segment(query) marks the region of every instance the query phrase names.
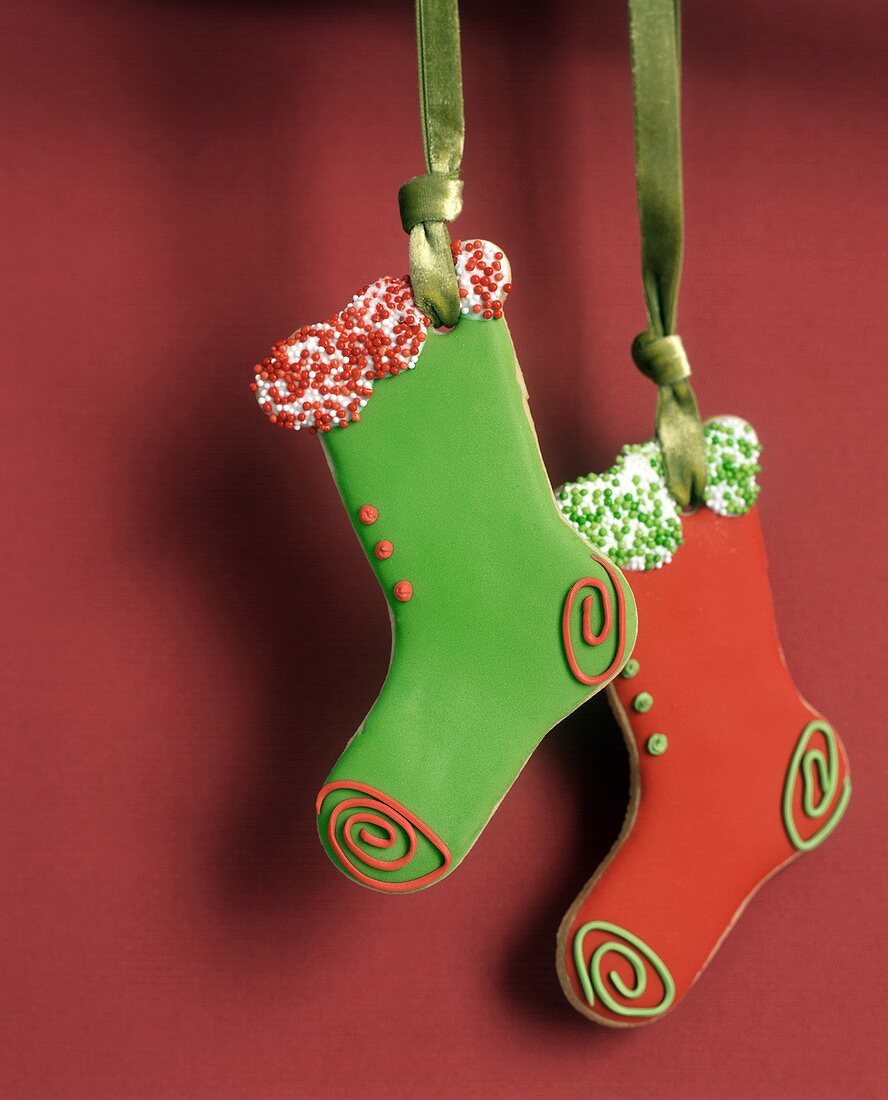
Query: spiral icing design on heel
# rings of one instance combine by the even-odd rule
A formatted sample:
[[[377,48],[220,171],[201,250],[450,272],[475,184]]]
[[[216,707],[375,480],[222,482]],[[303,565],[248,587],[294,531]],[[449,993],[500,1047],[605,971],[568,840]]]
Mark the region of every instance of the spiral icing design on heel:
[[[451,853],[442,840],[410,810],[371,786],[350,781],[327,784],[319,793],[316,806],[320,828],[330,847],[331,853],[344,872],[366,886],[386,892],[408,892],[422,889],[446,874],[452,863]]]
[[[590,555],[606,572],[607,580],[589,576],[577,580],[568,591],[563,605],[561,628],[563,645],[570,672],[577,681],[588,686],[604,684],[615,675],[624,662],[627,646],[625,597],[617,570],[605,559]],[[592,624],[593,614],[601,621],[596,630]],[[613,652],[610,661],[604,655]]]
[[[573,942],[574,962],[582,990],[590,1007],[595,1007],[598,1001],[607,1010],[617,1016],[627,1018],[652,1018],[660,1015],[670,1008],[675,998],[675,984],[667,965],[643,940],[618,925],[603,921],[588,921],[579,928]],[[623,959],[631,971],[629,982],[615,969],[605,970],[607,956]],[[654,1004],[642,1004],[637,1002],[651,999],[649,993],[656,988],[650,982],[650,976],[655,977],[660,995]],[[599,940],[587,962],[585,948],[588,936],[594,936]]]
[[[850,778],[843,771],[836,733],[828,723],[819,719],[811,722],[804,729],[791,757],[785,780],[782,807],[784,826],[791,843],[798,851],[807,851],[816,847],[831,834],[843,816],[851,794]],[[809,831],[812,823],[816,825],[814,832]]]

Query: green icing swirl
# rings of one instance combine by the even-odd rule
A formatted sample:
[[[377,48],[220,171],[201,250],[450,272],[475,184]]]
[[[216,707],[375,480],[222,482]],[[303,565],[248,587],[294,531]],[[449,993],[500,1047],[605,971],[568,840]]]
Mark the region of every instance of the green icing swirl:
[[[792,755],[785,780],[782,806],[784,825],[792,845],[799,851],[807,851],[816,847],[831,834],[843,816],[851,794],[851,785],[848,777],[840,784],[841,771],[836,733],[824,720],[814,720],[805,727]],[[801,783],[801,806],[804,816],[813,821],[820,822],[819,828],[810,836],[803,838],[796,824],[794,809],[796,787]],[[817,734],[821,736],[824,748],[811,747],[812,740],[816,740]]]
[[[662,1014],[673,1004],[675,997],[675,984],[667,965],[643,940],[618,925],[603,921],[590,921],[579,927],[574,940],[574,962],[583,992],[590,1006],[595,1007],[597,997],[610,1012],[623,1017],[649,1018]],[[615,970],[605,973],[604,960],[609,953],[622,957],[631,967],[633,978],[632,985],[627,984]],[[656,975],[663,990],[658,1003],[652,1006],[640,1006],[633,1003],[644,995],[648,987],[648,970]],[[583,946],[585,938],[592,931],[611,936],[595,948],[587,966]]]
[[[680,510],[666,488],[664,463],[658,442],[625,445],[612,468],[604,474],[593,474],[565,484],[557,494],[559,506],[571,525],[625,570],[648,570],[666,565],[683,541]],[[753,427],[739,418],[728,416],[711,419],[704,426],[708,478],[703,500],[710,509],[723,516],[738,516],[747,513],[757,499],[760,445]]]

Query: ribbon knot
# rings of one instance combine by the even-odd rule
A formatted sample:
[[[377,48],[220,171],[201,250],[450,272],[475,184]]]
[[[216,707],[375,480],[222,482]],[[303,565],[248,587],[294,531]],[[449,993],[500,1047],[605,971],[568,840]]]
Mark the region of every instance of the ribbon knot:
[[[682,381],[691,375],[691,368],[680,336],[676,335],[657,336],[647,330],[635,338],[632,345],[631,352],[634,363],[643,374],[660,386],[673,384]]]
[[[435,326],[453,327],[461,315],[457,281],[452,262],[449,233],[445,224],[458,216],[462,207],[462,181],[453,175],[433,171],[407,181],[399,190],[398,197],[402,226],[410,236],[409,253],[414,296],[417,304]]]
[[[430,172],[407,181],[399,190],[398,199],[402,225],[405,232],[409,233],[419,224],[453,221],[462,210],[462,181],[454,176]]]

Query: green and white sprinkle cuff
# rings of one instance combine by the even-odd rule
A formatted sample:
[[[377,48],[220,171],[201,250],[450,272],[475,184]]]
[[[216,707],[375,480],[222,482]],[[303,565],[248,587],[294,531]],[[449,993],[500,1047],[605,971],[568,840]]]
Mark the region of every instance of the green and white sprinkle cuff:
[[[571,525],[623,569],[637,571],[658,568],[669,563],[683,540],[680,510],[667,490],[661,449],[656,439],[645,443],[625,445],[611,470],[601,474],[593,474],[565,484],[557,493],[559,506]],[[725,416],[709,420],[703,427],[706,447],[707,481],[704,496],[705,505],[721,516],[739,516],[748,512],[757,499],[760,445],[753,427],[739,417]]]

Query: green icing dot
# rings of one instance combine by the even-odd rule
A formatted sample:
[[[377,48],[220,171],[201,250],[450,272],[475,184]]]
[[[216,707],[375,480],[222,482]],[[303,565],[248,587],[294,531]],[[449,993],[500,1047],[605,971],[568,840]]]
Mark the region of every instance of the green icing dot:
[[[638,674],[640,667],[639,661],[632,657],[626,664],[621,672],[621,676],[626,679],[630,679],[634,677]]]
[[[664,754],[668,748],[668,737],[664,734],[653,734],[646,741],[646,749],[648,753],[654,756],[658,756]]]
[[[652,708],[654,700],[651,694],[647,692],[640,692],[632,701],[632,707],[638,713],[646,713]]]

